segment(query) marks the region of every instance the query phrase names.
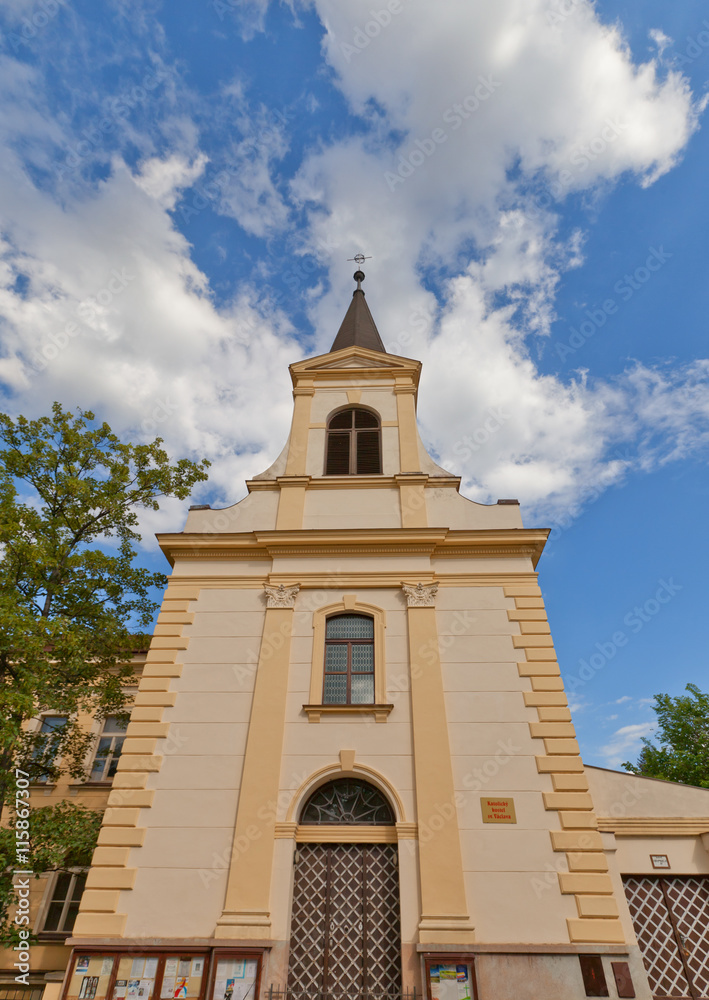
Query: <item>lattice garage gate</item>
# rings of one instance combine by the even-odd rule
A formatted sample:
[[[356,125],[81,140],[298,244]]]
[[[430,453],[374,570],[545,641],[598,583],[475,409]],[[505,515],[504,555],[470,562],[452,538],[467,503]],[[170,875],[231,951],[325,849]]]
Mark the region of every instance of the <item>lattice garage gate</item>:
[[[624,885],[631,915],[654,997],[678,1000],[709,1000],[709,878],[684,877],[624,877]]]

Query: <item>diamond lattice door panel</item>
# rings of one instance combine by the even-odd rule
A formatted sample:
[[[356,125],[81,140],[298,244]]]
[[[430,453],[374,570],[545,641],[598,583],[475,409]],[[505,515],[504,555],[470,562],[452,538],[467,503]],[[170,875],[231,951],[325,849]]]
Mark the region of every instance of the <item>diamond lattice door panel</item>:
[[[399,893],[396,845],[315,844],[299,846],[295,873],[289,973],[289,988],[347,992],[353,994],[364,991],[383,992],[399,992],[401,987]]]
[[[709,878],[670,878],[664,877],[662,881],[674,920],[684,957],[695,992],[700,998],[709,998]]]
[[[637,878],[625,877],[624,883],[627,900],[653,995],[658,1000],[709,1000],[709,880],[701,878]]]

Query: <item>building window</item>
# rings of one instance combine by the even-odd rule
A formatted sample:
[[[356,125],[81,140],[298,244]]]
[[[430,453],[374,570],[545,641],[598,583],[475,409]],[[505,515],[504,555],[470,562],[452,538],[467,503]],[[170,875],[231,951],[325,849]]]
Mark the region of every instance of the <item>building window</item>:
[[[53,765],[57,755],[60,736],[60,730],[64,728],[68,720],[67,716],[44,716],[42,720],[39,732],[43,738],[34,751],[33,756],[35,766],[41,768],[46,765],[47,770],[43,773],[38,774],[34,780],[45,783],[53,779],[53,773],[49,770]]]
[[[381,440],[379,419],[373,412],[359,408],[351,408],[334,414],[328,424],[326,466],[325,475],[368,475],[381,473]]]
[[[304,825],[394,825],[396,821],[392,808],[382,793],[375,787],[367,782],[350,778],[332,780],[318,789],[308,799],[301,813],[300,823]]]
[[[68,933],[72,931],[79,907],[86,880],[86,872],[59,872],[50,880],[49,895],[49,900],[40,932]]]
[[[345,614],[329,618],[326,626],[323,698],[323,704],[370,704],[374,702],[375,689],[374,680],[374,623],[372,617],[355,614]]]
[[[122,747],[125,737],[126,723],[121,721],[116,717],[108,717],[104,723],[102,734],[99,740],[89,780],[98,782],[111,780],[115,774]]]

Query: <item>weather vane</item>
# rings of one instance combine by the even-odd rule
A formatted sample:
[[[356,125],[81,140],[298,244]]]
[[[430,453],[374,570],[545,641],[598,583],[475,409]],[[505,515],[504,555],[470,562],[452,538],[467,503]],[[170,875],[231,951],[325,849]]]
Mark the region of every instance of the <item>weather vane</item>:
[[[371,256],[366,256],[361,253],[357,253],[353,258],[347,260],[352,261],[358,265],[358,269],[353,276],[357,283],[357,289],[361,291],[361,283],[364,279],[366,274],[360,269],[365,260],[372,259]]]

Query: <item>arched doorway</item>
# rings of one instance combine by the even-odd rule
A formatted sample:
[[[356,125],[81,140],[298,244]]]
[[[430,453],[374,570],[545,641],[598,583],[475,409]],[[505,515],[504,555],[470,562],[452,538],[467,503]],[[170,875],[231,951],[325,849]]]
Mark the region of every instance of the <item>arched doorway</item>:
[[[305,802],[300,818],[300,826],[341,827],[341,832],[328,830],[328,839],[336,842],[300,843],[296,853],[288,989],[355,995],[361,993],[399,993],[401,988],[401,960],[398,856],[396,843],[354,842],[353,827],[394,827],[395,817],[390,804],[378,789],[363,781],[343,777],[322,786]]]

